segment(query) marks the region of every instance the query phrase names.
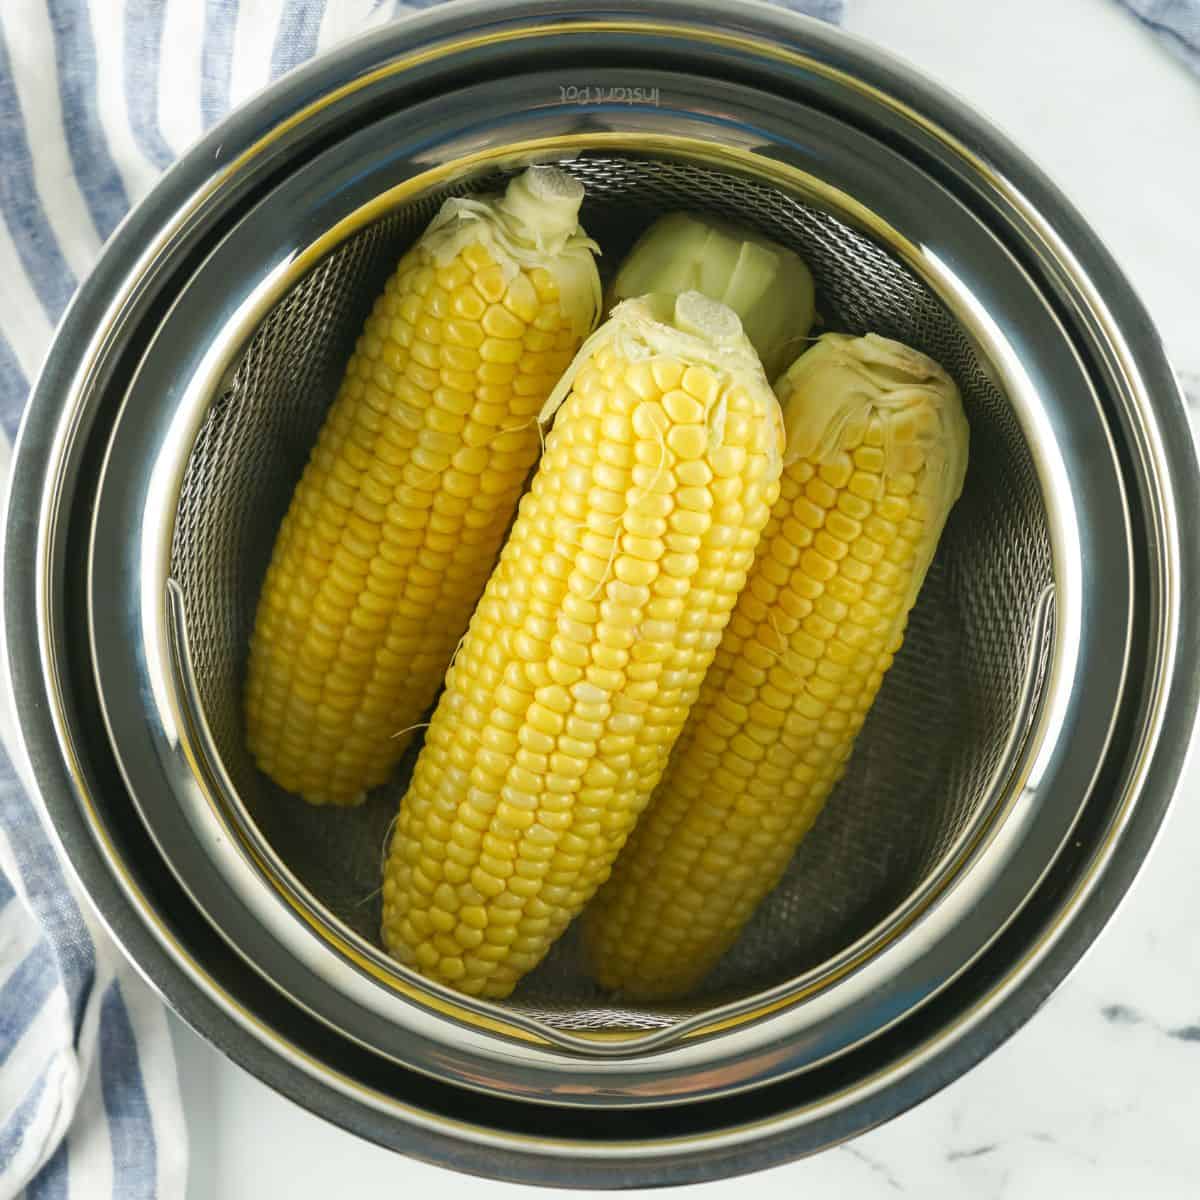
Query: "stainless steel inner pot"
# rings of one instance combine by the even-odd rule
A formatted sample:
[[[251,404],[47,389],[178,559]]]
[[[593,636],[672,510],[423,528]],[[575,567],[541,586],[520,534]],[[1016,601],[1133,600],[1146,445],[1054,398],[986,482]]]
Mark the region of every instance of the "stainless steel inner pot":
[[[597,990],[580,968],[574,937],[566,937],[509,1002],[512,1008],[560,1029],[621,1031],[662,1027],[804,975],[882,922],[929,877],[974,818],[1005,799],[1014,738],[1022,739],[1041,690],[1026,683],[1049,649],[1043,599],[1053,591],[1050,530],[1030,450],[998,383],[949,309],[885,247],[779,187],[687,161],[587,153],[558,161],[588,188],[583,224],[602,244],[609,270],[651,219],[682,207],[745,221],[803,254],[816,273],[823,322],[832,329],[892,336],[934,355],[961,384],[973,433],[969,480],[915,614],[905,646],[865,730],[845,780],[783,881],[706,985],[683,1002],[635,1009]],[[173,529],[170,578],[179,588],[177,620],[187,633],[183,688],[210,735],[203,742],[233,786],[225,797],[336,922],[373,944],[378,942],[380,854],[416,752],[364,808],[345,812],[310,808],[283,793],[256,769],[243,744],[242,686],[254,606],[277,529],[372,300],[448,189],[437,188],[412,198],[350,237],[299,279],[262,319],[224,386],[213,396],[187,464]],[[469,180],[471,187],[503,186],[495,177]]]
[[[835,31],[758,7],[615,3],[598,12],[570,0],[554,5],[453,6],[353,44],[283,82],[228,122],[174,170],[120,232],[63,324],[20,439],[6,557],[6,621],[25,738],[55,827],[83,882],[123,944],[187,1019],[293,1097],[383,1143],[470,1170],[542,1182],[607,1185],[704,1179],[810,1152],[900,1110],[977,1059],[1031,1012],[1096,933],[1142,859],[1173,786],[1196,705],[1195,620],[1180,606],[1197,566],[1176,514],[1196,501],[1196,469],[1171,374],[1136,299],[1078,218],[1013,148],[925,82]],[[586,981],[570,933],[504,1005],[470,1001],[396,966],[377,947],[379,853],[411,760],[360,811],[316,811],[271,787],[242,747],[240,690],[252,610],[273,536],[367,308],[395,261],[448,193],[488,189],[529,161],[555,161],[586,181],[585,226],[605,246],[607,271],[655,214],[679,207],[728,215],[796,248],[813,266],[825,326],[897,336],[939,358],[961,385],[973,434],[967,486],[851,768],[784,880],[724,962],[686,1003],[633,1007]]]

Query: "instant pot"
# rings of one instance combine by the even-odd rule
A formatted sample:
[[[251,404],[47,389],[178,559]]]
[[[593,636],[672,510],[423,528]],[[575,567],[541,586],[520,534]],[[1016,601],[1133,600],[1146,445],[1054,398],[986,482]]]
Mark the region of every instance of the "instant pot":
[[[1180,515],[1197,509],[1197,468],[1179,391],[1145,310],[1086,224],[1023,155],[954,97],[874,48],[822,24],[757,4],[458,3],[370,33],[290,75],[232,115],[171,170],[118,230],[61,324],[19,437],[6,549],[5,615],[23,738],[53,827],[82,884],[125,951],[182,1017],[244,1067],[308,1108],[377,1143],[464,1171],[536,1183],[606,1187],[692,1182],[761,1168],[822,1149],[895,1115],[967,1070],[1032,1014],[1100,931],[1148,852],[1178,777],[1197,705],[1197,544]],[[797,250],[811,266],[826,327],[893,336],[934,356],[957,380],[973,431],[969,474],[899,654],[828,811],[725,962],[687,1000],[634,1006],[588,981],[571,932],[507,1002],[476,1002],[411,973],[379,948],[379,857],[404,776],[353,812],[308,809],[256,771],[242,743],[240,694],[255,600],[277,527],[370,303],[397,260],[447,196],[489,190],[530,162],[556,163],[585,183],[584,227],[604,245],[606,273],[655,217],[681,208],[731,218]]]

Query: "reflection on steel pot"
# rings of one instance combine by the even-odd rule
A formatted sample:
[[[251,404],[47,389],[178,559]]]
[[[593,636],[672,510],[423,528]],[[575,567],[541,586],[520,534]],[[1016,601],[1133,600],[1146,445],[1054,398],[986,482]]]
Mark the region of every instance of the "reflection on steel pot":
[[[1142,308],[1081,220],[1014,148],[926,81],[835,30],[758,7],[565,3],[462,5],[369,35],[284,80],[230,118],[162,181],[116,236],[61,327],[20,437],[6,555],[6,616],[24,737],[55,827],[85,886],[124,946],[185,1018],[242,1064],[311,1109],[387,1146],[465,1170],[534,1182],[605,1186],[694,1181],[762,1167],[835,1143],[911,1105],[977,1061],[1032,1012],[1098,933],[1145,856],[1175,784],[1196,705],[1196,618],[1179,603],[1199,582],[1177,515],[1197,503],[1196,468],[1176,387]],[[849,773],[783,879],[716,972],[682,1002],[617,1003],[587,980],[572,932],[504,1003],[476,1002],[422,979],[387,957],[377,943],[379,853],[404,775],[353,812],[307,809],[256,772],[243,744],[240,701],[250,620],[273,536],[366,310],[396,259],[446,195],[479,192],[530,162],[555,162],[586,184],[584,226],[605,246],[607,270],[659,214],[681,208],[739,220],[799,252],[813,268],[820,314],[831,328],[889,335],[933,355],[958,382],[972,429],[972,462],[901,653],[864,730]],[[564,87],[586,77],[601,93],[565,100]]]

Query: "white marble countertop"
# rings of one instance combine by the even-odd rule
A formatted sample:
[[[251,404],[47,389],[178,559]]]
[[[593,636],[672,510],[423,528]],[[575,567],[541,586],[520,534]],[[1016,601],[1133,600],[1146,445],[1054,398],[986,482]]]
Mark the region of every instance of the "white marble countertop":
[[[1152,1197],[1156,1200],[1194,1200],[1200,1193],[1195,1127],[1200,1095],[1200,764],[1194,761],[1150,862],[1109,928],[1070,978],[1026,1027],[972,1072],[918,1108],[845,1146],[753,1178],[682,1190],[697,1200],[718,1200],[750,1185],[763,1200],[789,1194],[879,1200],[906,1193],[927,1200],[1056,1200]],[[848,0],[847,26],[914,61],[996,121],[1047,170],[1093,223],[1141,292],[1200,404],[1200,85],[1110,0]],[[280,1194],[298,1200],[435,1188],[442,1196],[499,1200],[547,1193],[463,1177],[392,1155],[330,1126],[268,1090],[174,1021],[192,1150],[191,1200],[242,1200]]]

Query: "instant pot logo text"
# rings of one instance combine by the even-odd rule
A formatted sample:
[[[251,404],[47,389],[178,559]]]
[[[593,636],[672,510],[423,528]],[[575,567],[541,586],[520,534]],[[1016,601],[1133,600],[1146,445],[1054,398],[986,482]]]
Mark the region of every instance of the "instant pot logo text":
[[[615,104],[659,106],[659,88],[625,87],[607,87],[592,85],[570,85],[558,87],[560,103],[584,105],[593,104]]]

